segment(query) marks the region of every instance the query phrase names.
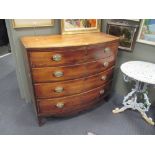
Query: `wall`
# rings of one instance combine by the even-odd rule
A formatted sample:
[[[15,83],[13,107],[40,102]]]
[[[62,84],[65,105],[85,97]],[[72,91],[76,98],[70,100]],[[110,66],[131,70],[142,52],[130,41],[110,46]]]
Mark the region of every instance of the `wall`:
[[[16,62],[16,68],[17,78],[19,86],[21,97],[27,102],[32,102],[32,89],[30,83],[30,79],[28,75],[28,69],[26,57],[26,53],[25,50],[20,41],[20,39],[22,36],[37,35],[42,35],[59,34],[60,32],[60,20],[55,20],[54,27],[45,27],[35,28],[35,31],[34,28],[24,28],[14,29],[12,26],[12,21],[10,20],[5,20],[9,37],[10,43],[10,44],[14,58]]]
[[[32,95],[30,81],[29,77],[27,73],[28,69],[26,65],[25,52],[25,51],[20,41],[20,37],[24,36],[37,34],[38,35],[60,34],[60,20],[55,20],[55,24],[54,27],[48,27],[36,28],[34,33],[34,29],[32,28],[13,29],[12,27],[11,20],[6,20],[7,30],[8,28],[9,37],[13,55],[16,60],[17,64],[16,67],[17,65],[16,73],[17,71],[17,77],[21,94],[21,97],[27,101],[25,102],[32,102]],[[123,80],[123,78],[119,68],[121,64],[127,61],[134,60],[142,60],[151,62],[155,63],[155,46],[145,45],[147,44],[136,43],[134,51],[130,53],[131,52],[122,51],[118,51],[117,63],[114,76],[113,89],[116,93],[123,95],[124,95],[128,92],[131,87],[131,85],[130,84],[126,84]],[[154,89],[150,89],[150,94],[152,102],[155,102]],[[103,20],[102,25],[102,31],[105,32],[107,20]]]

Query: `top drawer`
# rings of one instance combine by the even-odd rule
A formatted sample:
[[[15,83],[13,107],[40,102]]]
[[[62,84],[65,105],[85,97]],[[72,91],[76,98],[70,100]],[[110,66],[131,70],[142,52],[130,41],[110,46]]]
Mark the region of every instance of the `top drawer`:
[[[62,66],[81,63],[85,61],[85,48],[83,47],[79,48],[74,48],[74,50],[72,49],[67,49],[55,50],[37,51],[30,51],[29,55],[29,59],[31,67],[43,67],[58,66]]]
[[[97,59],[101,59],[106,58],[111,56],[115,56],[117,53],[118,43],[110,43],[108,44],[101,44],[90,46],[89,46],[85,49],[87,49],[87,58],[85,58],[89,61],[93,61]]]
[[[31,50],[29,54],[29,58],[30,64],[32,68],[45,67],[49,67],[66,66],[76,64],[81,64],[81,63],[94,61],[98,59],[102,59],[113,56],[115,57],[117,51],[118,43],[109,43],[107,44],[100,44],[82,47],[78,47],[62,48],[53,49],[39,50]]]

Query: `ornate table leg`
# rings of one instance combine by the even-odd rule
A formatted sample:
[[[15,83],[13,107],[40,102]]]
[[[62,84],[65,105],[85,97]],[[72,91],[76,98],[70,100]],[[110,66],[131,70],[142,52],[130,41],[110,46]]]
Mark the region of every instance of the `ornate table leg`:
[[[140,109],[138,106],[137,110],[141,113],[142,116],[146,121],[147,122],[152,125],[155,125],[155,123],[152,119],[152,118],[147,116],[145,112],[148,111],[151,104],[149,101],[149,99],[146,93],[143,93],[144,97],[145,104],[143,103],[138,103],[141,105]]]
[[[119,113],[125,111],[125,110],[130,108],[131,109],[139,111],[144,119],[150,124],[153,125],[155,124],[153,120],[151,119],[153,118],[148,117],[146,114],[147,110],[148,111],[151,104],[149,101],[149,99],[147,95],[147,84],[145,83],[141,83],[143,82],[136,81],[135,88],[129,93],[125,96],[122,104],[125,105],[121,108],[117,108],[112,111],[114,113]],[[143,102],[139,102],[138,100],[140,99],[144,101]],[[130,80],[125,77],[126,78],[125,80],[126,82]]]
[[[121,108],[117,108],[112,111],[114,113],[119,113],[124,111],[129,108],[132,108],[133,106],[132,102],[134,102],[134,97],[132,97],[133,95],[136,91],[135,89],[131,89],[133,90],[125,96],[122,104],[125,105]]]

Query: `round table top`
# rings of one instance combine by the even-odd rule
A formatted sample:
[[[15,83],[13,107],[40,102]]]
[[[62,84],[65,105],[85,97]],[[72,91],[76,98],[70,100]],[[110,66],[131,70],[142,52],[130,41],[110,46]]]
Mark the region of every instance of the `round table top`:
[[[130,62],[123,63],[121,66],[121,70],[124,74],[133,79],[136,80],[146,83],[151,84],[155,84],[155,64],[147,62],[141,61],[128,61]]]

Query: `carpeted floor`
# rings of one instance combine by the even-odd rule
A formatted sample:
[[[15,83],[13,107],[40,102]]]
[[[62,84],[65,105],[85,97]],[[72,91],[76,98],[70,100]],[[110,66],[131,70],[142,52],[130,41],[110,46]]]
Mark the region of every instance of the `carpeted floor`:
[[[0,57],[11,52],[10,49],[10,45],[9,44],[7,45],[0,46]]]
[[[0,135],[7,134],[25,134],[23,135],[31,134],[44,135],[48,134],[55,135],[87,135],[89,131],[89,133],[100,135],[123,134],[131,135],[132,134],[155,134],[155,127],[147,124],[141,117],[138,112],[129,110],[123,113],[114,115],[111,111],[117,106],[121,105],[122,100],[123,98],[117,94],[114,94],[110,100],[106,103],[99,107],[91,111],[85,113],[81,115],[75,117],[64,119],[58,119],[50,118],[44,126],[38,127],[32,104],[26,104],[20,97],[17,82],[14,63],[11,55],[5,57],[0,59]],[[151,107],[151,109],[149,113],[151,116],[155,116],[155,108]]]

